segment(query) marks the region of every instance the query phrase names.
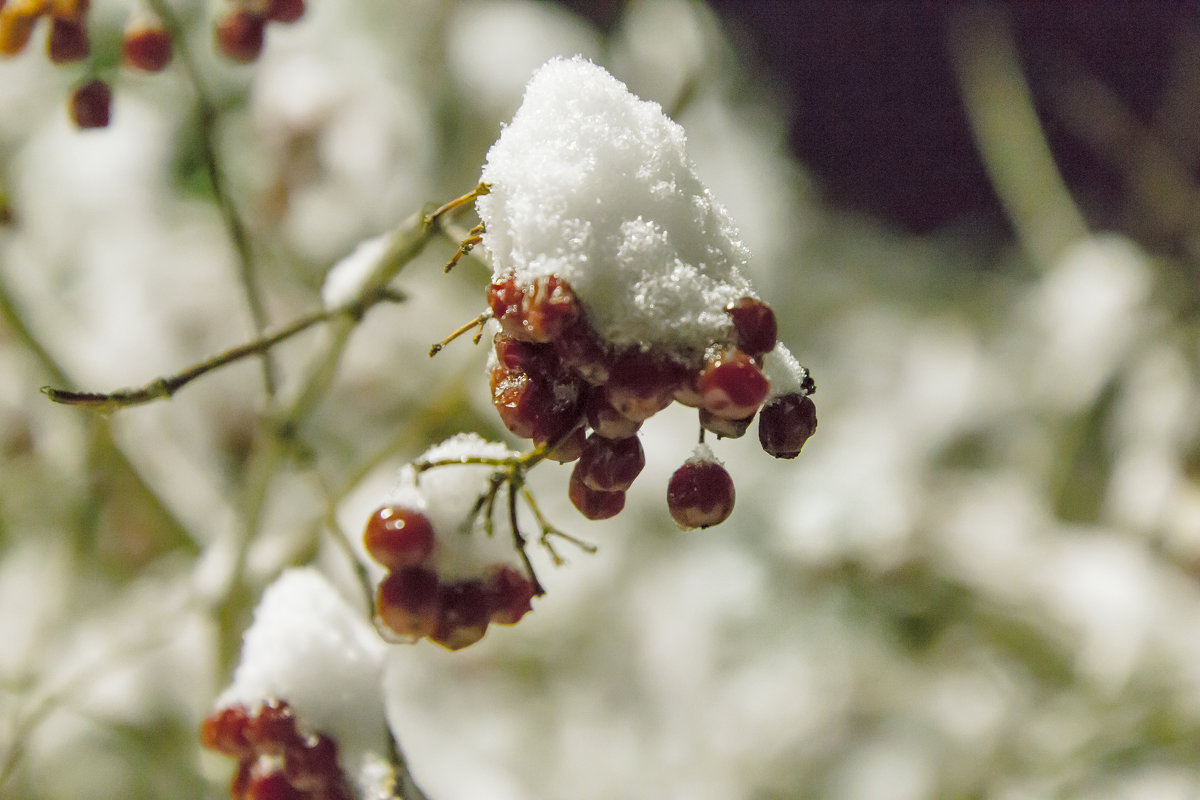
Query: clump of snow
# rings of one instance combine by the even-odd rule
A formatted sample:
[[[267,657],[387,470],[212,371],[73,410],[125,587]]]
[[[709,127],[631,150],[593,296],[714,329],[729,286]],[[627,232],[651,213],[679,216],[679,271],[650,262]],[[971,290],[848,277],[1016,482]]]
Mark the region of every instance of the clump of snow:
[[[381,684],[385,645],[367,621],[348,604],[319,572],[304,567],[285,571],[264,593],[244,638],[241,658],[231,684],[216,701],[219,709],[241,704],[252,710],[268,699],[283,699],[294,709],[300,725],[325,734],[336,742],[341,770],[358,784],[365,797],[379,797],[378,789],[390,749]]]
[[[770,385],[769,399],[787,394],[801,394],[806,395],[810,393],[804,384],[809,375],[808,371],[781,342],[777,342],[775,348],[763,356],[763,373]]]
[[[755,295],[742,271],[750,256],[728,214],[699,179],[687,154],[684,130],[665,115],[658,104],[640,100],[602,68],[578,57],[548,61],[529,81],[521,107],[489,152],[481,178],[492,190],[477,200],[477,209],[487,229],[482,240],[491,255],[497,276],[512,271],[521,282],[553,274],[571,284],[595,332],[615,346],[651,345],[685,361],[696,361],[710,343],[732,343],[732,323],[723,308],[739,298]]]
[[[428,517],[435,533],[436,541],[432,567],[444,581],[478,578],[496,564],[518,564],[516,551],[505,520],[509,512],[506,491],[501,490],[492,510],[492,536],[487,535],[486,510],[478,507],[479,501],[488,491],[497,468],[489,464],[467,463],[473,459],[484,459],[497,463],[518,455],[505,445],[486,441],[474,433],[460,433],[426,451],[415,463],[463,462],[434,467],[420,471],[411,464],[402,468],[398,485],[385,499],[386,504],[420,511]]]
[[[359,298],[366,283],[372,274],[375,267],[383,257],[387,249],[388,235],[381,235],[360,242],[351,253],[342,259],[329,269],[322,286],[322,300],[325,308],[330,310],[346,306]]]

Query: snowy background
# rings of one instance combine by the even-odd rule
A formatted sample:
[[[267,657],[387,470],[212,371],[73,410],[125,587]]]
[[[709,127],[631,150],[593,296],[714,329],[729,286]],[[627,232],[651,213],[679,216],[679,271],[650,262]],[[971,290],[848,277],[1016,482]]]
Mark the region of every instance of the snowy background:
[[[780,318],[780,337],[815,376],[820,429],[795,462],[775,462],[750,438],[716,443],[739,491],[734,516],[713,530],[680,534],[664,506],[666,480],[695,442],[694,416],[674,407],[642,428],[647,465],[620,517],[597,524],[582,519],[566,501],[567,468],[546,464],[531,476],[543,511],[563,529],[600,545],[558,569],[536,554],[547,593],[521,623],[456,654],[426,643],[387,650],[387,714],[420,784],[434,800],[596,798],[916,800],[923,798],[1195,798],[1200,792],[1200,402],[1193,149],[1113,112],[1095,147],[1123,159],[1130,207],[1155,216],[1171,236],[1091,219],[1057,180],[1003,25],[988,16],[953,18],[946,48],[1012,232],[1002,238],[963,226],[917,235],[830,203],[786,148],[787,109],[737,37],[703,6],[679,0],[629,2],[609,31],[546,2],[318,1],[298,25],[272,27],[262,59],[246,68],[213,57],[207,13],[180,2],[217,113],[215,139],[237,205],[248,224],[269,318],[278,324],[318,306],[324,272],[363,240],[474,186],[487,149],[517,107],[528,75],[552,55],[587,55],[685,126],[695,167],[738,224],[753,254],[749,277]],[[36,44],[0,68],[0,597],[0,794],[7,798],[222,797],[231,763],[199,749],[195,730],[230,677],[242,633],[262,589],[287,565],[315,563],[356,599],[351,574],[331,535],[353,538],[404,462],[459,429],[503,437],[488,400],[484,350],[460,340],[431,361],[428,345],[480,311],[489,270],[474,260],[443,276],[454,243],[437,239],[398,279],[409,302],[374,309],[354,332],[335,379],[296,428],[280,432],[266,403],[259,364],[251,360],[211,374],[167,401],[106,416],[50,404],[37,388],[54,382],[97,391],[144,383],[253,336],[232,248],[206,180],[191,86],[177,64],[160,76],[117,75],[113,123],[106,131],[77,133],[61,109],[76,68],[51,67]],[[283,403],[298,389],[329,332],[316,329],[276,349]],[[91,22],[115,42],[128,7],[117,0],[95,0]],[[1181,33],[1179,84],[1197,89],[1195,29]]]

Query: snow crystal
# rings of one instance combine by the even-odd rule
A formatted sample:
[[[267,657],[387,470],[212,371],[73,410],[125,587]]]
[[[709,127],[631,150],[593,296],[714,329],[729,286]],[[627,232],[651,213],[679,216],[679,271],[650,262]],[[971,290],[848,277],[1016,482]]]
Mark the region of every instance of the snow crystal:
[[[477,209],[487,229],[482,241],[491,255],[497,276],[512,270],[520,282],[555,273],[572,286],[594,330],[616,346],[653,345],[685,361],[699,361],[708,343],[733,343],[732,323],[723,308],[738,298],[756,296],[741,271],[750,256],[728,214],[699,179],[686,153],[685,131],[665,115],[658,104],[640,100],[602,68],[578,57],[548,61],[529,81],[521,107],[489,152],[481,178],[492,190],[477,200]]]
[[[354,610],[318,571],[304,568],[286,570],[264,593],[249,629],[245,633],[241,658],[231,684],[217,700],[218,709],[240,704],[251,710],[270,698],[286,700],[294,710],[300,724],[335,740],[342,770],[357,781],[367,796],[376,796],[380,760],[390,752],[381,686],[384,644],[363,616]]]
[[[777,342],[775,348],[763,356],[763,372],[770,385],[769,399],[787,394],[810,394],[803,385],[808,376],[808,371],[782,343]]]
[[[479,501],[488,491],[497,468],[488,464],[455,463],[419,471],[409,464],[401,470],[399,485],[385,500],[387,504],[420,511],[428,517],[434,530],[437,544],[433,556],[434,569],[443,580],[479,577],[495,564],[518,564],[516,551],[505,520],[508,513],[507,492],[502,490],[497,497],[493,510],[493,531],[490,537],[486,530],[486,513],[476,507]],[[416,462],[454,462],[479,458],[501,462],[518,455],[504,445],[487,441],[475,434],[460,433],[426,451]]]

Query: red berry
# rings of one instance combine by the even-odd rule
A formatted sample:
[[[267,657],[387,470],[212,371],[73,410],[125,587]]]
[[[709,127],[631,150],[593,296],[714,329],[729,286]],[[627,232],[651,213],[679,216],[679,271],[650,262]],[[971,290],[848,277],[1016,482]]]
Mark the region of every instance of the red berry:
[[[171,60],[173,53],[173,41],[169,32],[162,28],[142,25],[125,30],[122,41],[122,59],[125,64],[133,68],[148,72],[158,72],[164,69]]]
[[[723,438],[739,438],[744,435],[754,418],[754,413],[741,419],[728,419],[717,416],[705,408],[700,408],[699,413],[699,422],[707,430]]]
[[[588,394],[586,405],[587,420],[596,435],[612,439],[621,439],[634,436],[640,428],[642,423],[624,416],[609,401],[607,391],[604,387],[597,387]]]
[[[737,347],[753,357],[759,357],[774,349],[777,336],[777,322],[773,311],[768,305],[755,298],[745,297],[733,303],[725,309],[732,319],[737,337]]]
[[[320,734],[304,740],[299,747],[289,749],[284,755],[284,773],[291,784],[298,789],[309,791],[318,791],[338,783],[342,777],[337,758],[337,745],[327,736]]]
[[[89,41],[86,29],[81,20],[69,20],[54,18],[51,23],[51,29],[47,44],[47,51],[49,59],[52,63],[59,64],[74,62],[86,58],[89,52]]]
[[[531,581],[511,567],[504,565],[495,570],[486,581],[485,585],[490,611],[490,619],[492,623],[511,625],[516,623],[531,610],[531,601],[534,595],[534,585]]]
[[[562,365],[593,386],[604,384],[609,379],[611,355],[582,318],[575,323],[565,328],[554,341],[556,351]]]
[[[390,570],[395,570],[419,564],[427,558],[433,550],[435,537],[431,523],[426,515],[417,510],[391,506],[378,508],[369,518],[364,533],[364,543],[367,551],[373,559]]]
[[[608,400],[619,413],[632,420],[644,421],[673,402],[675,390],[683,383],[686,376],[683,367],[676,362],[653,351],[632,348],[619,354],[613,359],[607,384]]]
[[[436,632],[440,610],[439,601],[439,581],[436,574],[430,570],[419,567],[408,567],[388,575],[378,586],[376,596],[376,609],[381,623],[399,636],[419,638]]]
[[[488,287],[487,298],[490,309],[506,334],[522,340],[543,343],[553,341],[580,318],[581,309],[570,286],[555,275],[543,276],[528,284],[519,284],[511,273],[497,279]]]
[[[582,453],[586,439],[586,432],[583,425],[576,428],[566,438],[559,440],[546,456],[559,463],[569,463],[578,459]]]
[[[625,491],[600,491],[592,489],[584,483],[577,463],[568,484],[568,496],[571,501],[584,517],[593,520],[602,520],[616,516],[625,506]]]
[[[282,700],[272,699],[265,702],[249,720],[246,729],[246,737],[259,753],[281,754],[287,750],[301,745],[303,741],[296,729],[295,715],[289,704]]]
[[[815,432],[817,425],[816,409],[812,399],[806,395],[791,393],[774,398],[764,406],[759,416],[759,440],[764,451],[778,458],[790,459],[796,457],[809,437]]]
[[[594,434],[588,437],[576,469],[580,479],[588,488],[602,492],[624,492],[630,487],[645,465],[645,459],[643,449],[637,436],[620,439],[610,439]]]
[[[247,800],[249,788],[255,776],[254,769],[255,760],[248,758],[240,761],[230,784],[230,794],[231,800]]]
[[[247,739],[246,734],[249,718],[246,708],[240,705],[237,705],[215,711],[204,719],[201,725],[200,740],[203,747],[237,758],[245,757],[253,752],[253,747]]]
[[[530,439],[538,444],[556,440],[579,424],[582,416],[581,401],[581,385],[577,379],[563,373],[547,373],[506,367],[501,363],[489,370],[493,404],[506,427],[518,437]]]
[[[76,88],[70,97],[70,114],[76,126],[81,129],[90,129],[107,127],[110,121],[111,90],[107,83],[98,79],[94,79]]]
[[[257,59],[263,47],[265,38],[265,18],[259,14],[241,10],[231,10],[217,22],[214,30],[215,44],[218,50],[230,59],[243,63],[249,63]]]
[[[747,354],[737,349],[725,351],[717,360],[708,364],[701,372],[698,383],[698,388],[703,399],[703,407],[716,416],[731,419],[742,419],[756,412],[769,392],[769,383],[759,368]]]
[[[732,479],[724,467],[714,461],[706,459],[693,459],[680,466],[672,476],[668,484],[667,499],[671,516],[680,527],[686,529],[710,527],[726,520],[734,508],[735,494]]]
[[[282,23],[293,23],[302,17],[305,11],[305,5],[304,0],[269,0],[266,16],[269,20]]]
[[[305,793],[298,790],[290,784],[284,774],[278,771],[271,771],[251,778],[245,794],[246,800],[307,800]]]
[[[482,639],[490,621],[491,612],[488,595],[482,582],[478,580],[466,580],[443,585],[439,593],[440,611],[436,631],[430,635],[431,640],[450,650],[459,650]]]

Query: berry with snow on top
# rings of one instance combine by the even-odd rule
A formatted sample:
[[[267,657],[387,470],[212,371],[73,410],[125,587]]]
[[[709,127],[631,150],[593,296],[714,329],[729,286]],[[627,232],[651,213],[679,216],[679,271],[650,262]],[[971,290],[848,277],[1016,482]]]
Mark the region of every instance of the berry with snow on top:
[[[669,481],[667,493],[668,507],[673,519],[682,529],[706,528],[720,523],[729,517],[734,507],[735,493],[733,482],[727,470],[717,461],[708,447],[702,443],[687,461],[674,472]]]
[[[386,796],[392,782],[391,743],[383,711],[382,676],[384,645],[368,622],[314,569],[292,569],[283,573],[264,593],[243,642],[241,657],[230,686],[218,697],[215,709],[202,723],[200,735],[203,745],[238,760],[238,768],[231,785],[232,798],[294,797],[307,800]]]
[[[388,570],[376,588],[376,614],[382,626],[400,641],[415,641],[425,637],[453,651],[481,640],[490,624],[514,624],[528,611],[537,586],[513,540],[495,533],[514,513],[497,496],[499,471],[517,455],[504,446],[487,442],[474,434],[460,434],[428,450],[419,460],[402,469],[398,486],[368,520],[363,537],[368,554]]]
[[[746,296],[731,304],[725,309],[732,319],[736,333],[738,348],[754,357],[759,357],[771,351],[776,346],[777,332],[777,323],[773,310],[759,299]]]

